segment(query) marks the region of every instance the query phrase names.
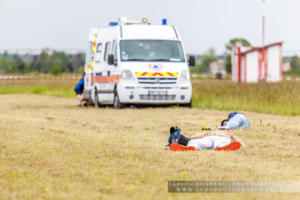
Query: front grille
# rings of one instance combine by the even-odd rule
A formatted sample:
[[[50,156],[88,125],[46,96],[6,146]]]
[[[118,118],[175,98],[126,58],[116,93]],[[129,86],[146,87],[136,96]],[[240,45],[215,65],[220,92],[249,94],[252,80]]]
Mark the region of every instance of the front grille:
[[[138,80],[140,84],[176,84],[177,78],[175,77],[138,77]]]
[[[149,89],[147,90],[151,89],[155,89],[153,90],[158,89],[163,90],[161,89],[168,90],[173,88],[171,87],[157,87],[153,86],[149,86],[147,87],[141,87],[144,89]]]
[[[177,95],[139,95],[140,99],[140,100],[153,101],[162,101],[175,100],[176,96]]]

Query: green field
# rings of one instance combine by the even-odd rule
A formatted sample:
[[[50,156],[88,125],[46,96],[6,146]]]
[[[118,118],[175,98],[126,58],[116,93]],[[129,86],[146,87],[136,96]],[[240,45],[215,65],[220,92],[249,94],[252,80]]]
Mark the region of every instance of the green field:
[[[240,84],[234,83],[228,80],[193,80],[193,107],[199,108],[223,110],[239,110],[250,111],[273,114],[294,116],[300,114],[300,82],[294,81],[285,81],[277,83]],[[37,80],[19,81],[15,80],[13,81],[0,81],[0,94],[13,94],[17,93],[30,94],[36,94],[51,95],[61,97],[66,97],[71,98],[75,97],[74,88],[76,81],[72,80],[65,81],[61,80]]]
[[[232,83],[231,81],[209,80],[195,80],[193,83],[193,107],[222,110],[244,110],[265,113],[283,115],[288,115],[292,116],[300,114],[300,82],[296,81],[285,81],[277,83],[270,83],[244,84]]]
[[[76,81],[72,80],[0,80],[0,94],[35,94],[50,95],[59,97],[63,97],[70,98],[75,97],[74,88],[76,84]]]

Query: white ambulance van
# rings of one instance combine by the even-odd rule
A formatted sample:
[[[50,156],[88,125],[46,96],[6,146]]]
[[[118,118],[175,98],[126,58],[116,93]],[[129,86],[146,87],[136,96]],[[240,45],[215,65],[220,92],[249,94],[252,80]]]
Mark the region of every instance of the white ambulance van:
[[[84,86],[84,99],[91,100],[96,107],[103,105],[113,105],[114,108],[120,108],[127,105],[150,104],[148,105],[177,104],[191,106],[192,88],[189,69],[188,65],[195,66],[195,57],[191,56],[187,59],[183,46],[179,32],[174,26],[168,25],[166,19],[162,19],[162,25],[151,25],[145,17],[140,21],[130,21],[125,18],[120,18],[118,22],[110,22],[109,27],[98,29],[91,29],[89,35],[89,44],[86,56]]]

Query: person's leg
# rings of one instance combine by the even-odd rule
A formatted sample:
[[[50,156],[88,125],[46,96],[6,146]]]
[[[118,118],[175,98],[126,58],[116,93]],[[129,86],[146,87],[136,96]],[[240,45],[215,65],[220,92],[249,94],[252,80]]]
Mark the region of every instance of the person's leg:
[[[206,140],[197,141],[199,142],[199,143],[197,147],[197,151],[199,149],[210,149],[220,151],[234,151],[240,148],[241,147],[241,143],[237,141],[232,141],[229,137],[213,136],[209,136],[205,137]]]
[[[188,143],[191,139],[181,134],[179,139],[178,142],[178,143],[182,145],[187,146]]]
[[[213,149],[216,149],[218,147],[222,147],[226,146],[231,143],[231,139],[229,137],[215,136],[208,136],[208,138],[212,141]]]
[[[80,96],[80,103],[82,106],[82,104],[84,97],[84,95],[83,92]]]
[[[81,106],[82,105],[82,101],[83,97],[82,95],[78,93],[77,96],[77,97],[79,101],[79,105]]]
[[[172,143],[170,146],[170,150],[175,151],[196,151],[196,148],[192,146],[184,146],[180,144],[176,143]]]
[[[173,151],[193,151],[203,149],[209,149],[213,146],[211,141],[205,137],[204,138],[196,139],[190,139],[187,145],[187,146],[182,145],[177,143],[173,143],[170,145],[170,149]]]
[[[182,145],[186,146],[187,144],[190,140],[191,139],[187,137],[182,134],[181,133],[180,129],[177,127],[171,127],[170,130],[170,135],[168,141],[169,142],[168,146],[169,146],[173,143],[178,143]]]
[[[196,148],[196,150],[207,149],[213,149],[214,145],[213,142],[209,136],[207,137],[205,137],[197,139],[193,139],[189,141],[187,146],[191,146]]]
[[[238,149],[242,146],[240,142],[235,140],[234,142],[231,138],[226,137],[214,136],[210,136],[213,141],[215,151],[234,151]]]
[[[229,144],[223,147],[218,147],[217,146],[216,151],[234,151],[239,149],[240,147],[241,149],[242,144],[240,142],[236,141],[232,142]]]
[[[176,143],[172,143],[174,144],[170,145],[170,149],[173,151],[193,151],[197,150],[208,149],[220,151],[234,151],[240,148],[241,147],[241,143],[237,141],[232,142],[230,138],[217,136],[207,136],[207,137],[196,139],[192,139],[189,141],[187,146],[183,146],[183,145]]]

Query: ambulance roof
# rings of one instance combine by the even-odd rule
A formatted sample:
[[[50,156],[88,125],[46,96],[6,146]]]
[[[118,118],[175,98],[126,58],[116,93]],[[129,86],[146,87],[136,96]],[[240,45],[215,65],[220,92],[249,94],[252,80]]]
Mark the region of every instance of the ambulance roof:
[[[161,39],[174,40],[178,40],[181,38],[180,37],[175,28],[175,27],[167,25],[152,25],[142,24],[144,25],[139,24],[135,24],[133,25],[121,25],[121,39]]]

